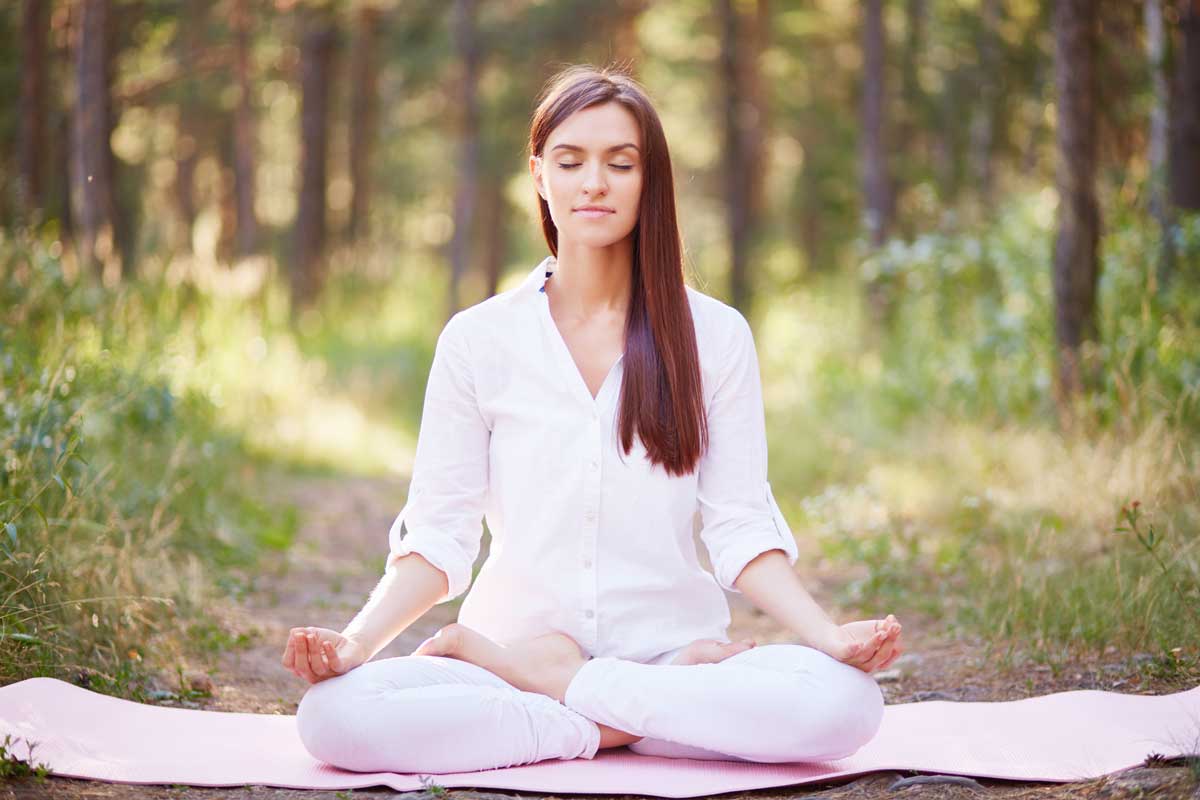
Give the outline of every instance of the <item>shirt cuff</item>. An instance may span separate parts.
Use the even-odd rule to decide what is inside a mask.
[[[721,553],[718,563],[714,564],[714,576],[723,589],[740,595],[741,591],[734,586],[734,582],[748,563],[760,554],[775,549],[783,550],[790,566],[794,565],[798,559],[798,548],[793,534],[786,520],[775,501],[768,481],[765,485],[766,496],[771,510],[772,524],[769,529],[746,533],[740,537],[737,543]]]

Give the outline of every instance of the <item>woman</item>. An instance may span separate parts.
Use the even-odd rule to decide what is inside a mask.
[[[408,501],[390,530],[388,569],[366,606],[342,633],[322,628],[294,628],[281,661],[312,685],[298,706],[298,731],[313,757],[349,770],[436,773],[472,771],[554,759],[593,758],[599,749],[626,745],[637,753],[663,756],[777,762],[836,759],[854,753],[877,732],[884,702],[871,672],[888,665],[903,651],[895,617],[836,625],[811,599],[795,574],[796,542],[770,492],[759,366],[750,329],[740,312],[685,285],[668,148],[658,116],[638,83],[619,73],[576,65],[553,78],[532,122],[529,164],[550,252],[521,285],[453,315],[440,334],[428,383]],[[411,656],[368,661],[429,608],[464,594],[470,582],[486,513],[492,548],[454,623],[420,645]],[[729,642],[729,608],[722,590],[740,592],[798,636],[798,644]],[[695,511],[714,572],[701,568],[692,539]]]

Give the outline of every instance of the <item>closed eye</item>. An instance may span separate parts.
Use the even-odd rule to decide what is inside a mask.
[[[609,165],[616,169],[626,171],[630,170],[634,167],[630,165]],[[580,164],[567,164],[559,163],[559,166],[565,169],[572,169],[581,166]]]

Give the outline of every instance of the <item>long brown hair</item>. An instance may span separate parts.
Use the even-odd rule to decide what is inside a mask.
[[[685,286],[680,235],[676,215],[672,168],[662,124],[644,89],[633,78],[616,70],[576,64],[560,71],[549,80],[532,119],[528,154],[540,156],[551,132],[574,112],[601,103],[616,102],[628,109],[637,121],[642,135],[643,180],[638,221],[633,230],[632,294],[626,320],[623,376],[618,422],[621,446],[627,455],[632,447],[635,429],[645,446],[650,463],[661,464],[669,474],[682,475],[692,472],[709,443],[695,330]],[[538,195],[543,233],[553,255],[558,256],[558,234],[545,199]]]

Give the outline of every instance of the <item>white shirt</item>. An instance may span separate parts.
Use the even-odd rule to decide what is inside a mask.
[[[489,554],[460,609],[459,622],[503,644],[557,630],[573,637],[587,654],[645,662],[699,638],[727,639],[730,611],[723,589],[736,593],[733,581],[748,562],[762,552],[781,548],[793,565],[798,555],[795,539],[774,499],[767,478],[767,447],[759,367],[751,329],[740,311],[689,286],[686,290],[696,330],[710,443],[695,472],[675,477],[648,462],[644,445],[636,434],[630,455],[619,452],[616,422],[624,356],[616,361],[593,399],[552,316],[543,286],[557,260],[547,256],[519,286],[455,313],[439,335],[428,381],[407,503],[389,530],[389,570],[398,556],[416,552],[447,574],[449,590],[439,604],[466,592],[480,547],[484,514],[492,537]],[[698,561],[693,535],[696,512],[714,572],[707,572]]]

